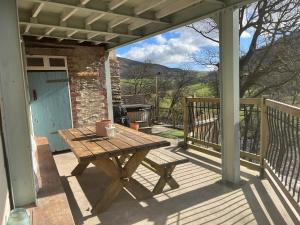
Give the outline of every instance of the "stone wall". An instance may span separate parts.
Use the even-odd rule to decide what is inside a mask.
[[[70,86],[70,92],[72,108],[73,125],[76,127],[93,124],[97,120],[103,118],[107,118],[107,103],[104,68],[104,55],[105,51],[103,47],[89,46],[57,46],[51,47],[40,44],[38,46],[26,43],[25,51],[27,55],[40,55],[63,56],[67,56],[68,71]],[[111,60],[111,70],[113,99],[113,103],[119,103],[121,99],[120,92],[119,64],[114,54],[112,54]]]

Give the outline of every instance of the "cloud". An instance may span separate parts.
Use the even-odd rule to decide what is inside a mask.
[[[245,31],[241,34],[241,38],[250,38],[251,36],[251,34],[249,32]]]
[[[160,34],[160,35],[155,36],[155,40],[156,38],[157,43],[161,44],[165,44],[167,41],[167,40],[164,36]]]
[[[149,40],[145,40],[132,45],[126,53],[119,54],[119,56],[139,61],[151,60],[153,63],[157,63],[169,66],[184,64],[192,62],[191,55],[198,54],[202,47],[211,46],[218,46],[215,42],[209,40],[203,37],[198,33],[191,29],[186,27],[183,27],[167,33],[158,35],[154,37]],[[197,23],[196,26],[201,26],[201,23]],[[215,34],[215,38],[217,38]]]

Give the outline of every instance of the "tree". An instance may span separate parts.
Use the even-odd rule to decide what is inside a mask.
[[[299,53],[300,4],[300,0],[263,0],[241,7],[239,13],[240,37],[247,32],[251,34],[250,44],[248,49],[241,53],[240,64],[240,96],[243,97],[247,96],[256,97],[283,86],[300,76],[300,67],[298,66],[300,61]],[[216,23],[211,18],[203,23],[194,24],[187,26],[197,32],[202,36],[214,42],[219,43],[219,41],[216,37],[218,32]],[[217,48],[210,48],[204,50],[201,57],[197,56],[192,56],[197,64],[213,66],[217,71],[219,66],[218,58],[219,53]],[[298,44],[298,48],[295,48]]]
[[[141,94],[148,95],[152,93],[154,89],[154,86],[153,81],[154,75],[152,71],[152,64],[150,60],[145,60],[145,62],[136,66],[134,66],[130,67],[128,75],[128,79],[124,81],[125,87],[123,85],[123,91],[127,94],[137,95]]]
[[[172,76],[172,80],[170,82],[172,88],[170,91],[171,102],[169,108],[167,118],[170,119],[170,118],[175,111],[182,111],[181,105],[181,99],[183,98],[185,91],[185,89],[195,81],[195,73],[188,69],[182,69]],[[179,106],[180,109],[175,109],[176,106]]]

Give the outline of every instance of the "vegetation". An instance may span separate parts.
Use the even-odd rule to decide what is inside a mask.
[[[249,48],[241,52],[240,63],[240,97],[259,97],[263,95],[267,95],[274,99],[295,105],[300,104],[300,0],[262,0],[240,8],[240,14],[239,18],[240,28],[240,37],[246,32],[250,33],[250,41]],[[194,59],[194,63],[215,68],[215,70],[209,73],[191,71],[189,68],[177,69],[170,71],[157,72],[157,64],[155,71],[152,67],[156,66],[148,60],[135,66],[128,67],[126,79],[121,81],[122,89],[122,94],[140,94],[145,95],[147,102],[154,105],[157,108],[165,108],[160,111],[167,122],[175,127],[178,120],[182,119],[182,96],[211,97],[219,97],[219,47],[212,48],[203,48],[203,53],[196,56],[190,56]],[[210,40],[218,43],[218,28],[213,19],[209,19],[200,24],[198,23],[187,26],[202,36]]]
[[[157,135],[165,138],[176,139],[182,139],[184,138],[184,134],[182,130],[170,129],[170,130],[158,133]]]
[[[258,97],[262,95],[269,95],[279,100],[289,100],[288,96],[292,96],[290,103],[295,104],[299,95],[300,75],[300,57],[299,53],[300,47],[300,0],[263,0],[244,6],[240,8],[239,22],[240,26],[240,38],[245,31],[251,34],[249,38],[250,41],[249,48],[241,52],[240,63],[240,97]],[[209,49],[204,49],[202,54],[192,57],[197,64],[214,67],[216,71],[211,73],[210,85],[215,96],[219,96],[219,81],[218,77],[219,61],[219,48],[211,48]],[[218,27],[216,23],[212,18],[200,23],[187,26],[200,34],[203,37],[219,44],[218,35]]]

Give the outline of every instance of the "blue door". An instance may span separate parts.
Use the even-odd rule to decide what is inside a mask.
[[[59,151],[68,149],[68,147],[59,136],[57,131],[60,129],[72,128],[68,83],[68,78],[65,71],[40,71],[38,72],[28,72],[28,77],[30,96],[30,100],[34,135],[47,137],[52,151]]]

